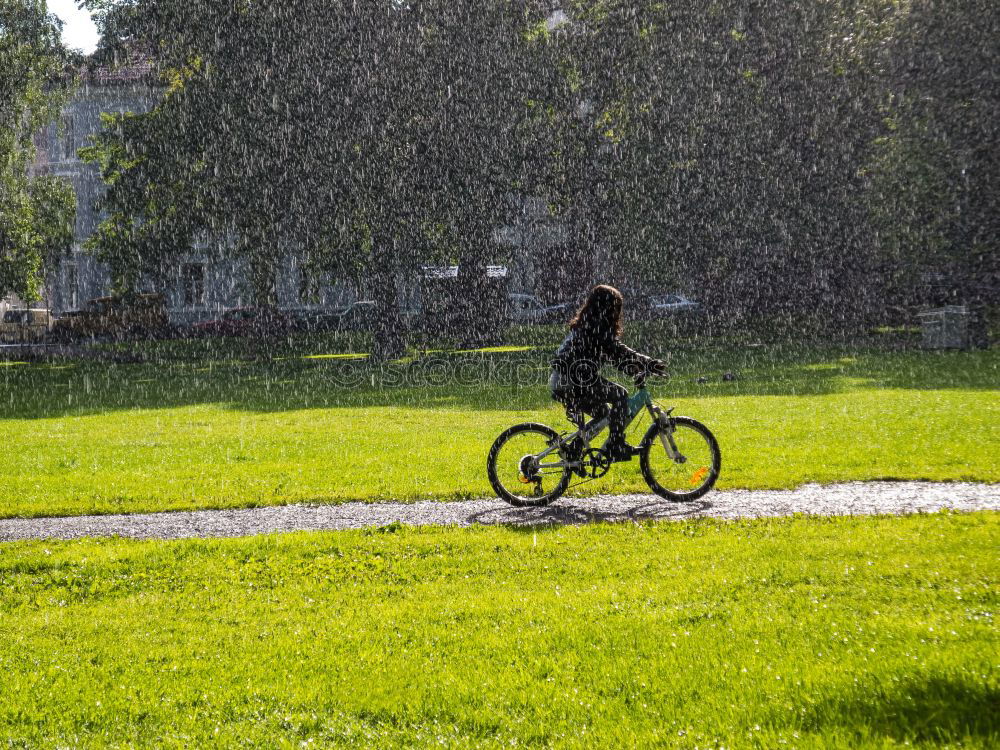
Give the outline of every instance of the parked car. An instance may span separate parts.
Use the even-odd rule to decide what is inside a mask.
[[[7,343],[32,343],[40,341],[47,336],[53,325],[53,318],[50,310],[41,308],[33,308],[31,309],[9,309],[4,312],[0,324],[0,341]]]
[[[219,319],[194,323],[190,328],[192,335],[200,336],[264,336],[285,334],[292,329],[292,323],[288,316],[276,308],[264,307],[244,307],[225,310]]]
[[[106,296],[89,300],[83,309],[69,312],[55,321],[52,327],[52,336],[58,340],[71,340],[81,338],[105,338],[147,337],[162,334],[170,330],[165,297],[155,293]]]
[[[645,299],[650,318],[662,318],[676,315],[698,313],[701,309],[701,305],[681,295],[668,293],[669,294],[656,294],[650,295]]]
[[[377,315],[377,307],[375,302],[370,300],[356,301],[350,305],[339,314],[337,330],[372,330],[375,326]]]
[[[512,293],[508,295],[510,316],[513,323],[523,325],[534,325],[566,322],[570,313],[570,303],[563,303],[552,305],[545,305],[536,295]]]
[[[292,308],[284,311],[288,318],[292,330],[311,333],[334,330],[338,328],[343,309],[338,310],[307,308]]]

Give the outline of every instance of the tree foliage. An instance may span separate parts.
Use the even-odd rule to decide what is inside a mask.
[[[389,334],[395,330],[393,275],[435,258],[476,266],[497,258],[492,231],[505,221],[511,195],[541,196],[572,233],[566,263],[590,266],[595,280],[641,281],[689,290],[730,320],[861,323],[885,304],[899,267],[927,248],[990,258],[996,233],[996,8],[984,0],[833,0],[791,4],[775,1],[571,0],[552,16],[553,4],[526,0],[376,0],[360,3],[176,0],[92,0],[103,24],[105,57],[145,48],[161,66],[167,93],[152,113],[111,117],[91,156],[104,164],[109,215],[92,244],[125,285],[169,262],[200,239],[246,260],[261,300],[269,298],[278,259],[294,250],[310,271],[373,274]]]
[[[60,41],[60,24],[54,17],[47,14],[45,2],[33,0],[0,0],[0,297],[12,291],[27,301],[37,298],[47,269],[72,242],[75,201],[71,188],[62,180],[44,175],[30,176],[29,169],[35,154],[33,138],[36,132],[57,115],[68,90],[65,68],[69,56]]]
[[[373,271],[387,317],[394,315],[395,272],[418,263],[487,247],[505,195],[512,191],[524,160],[518,152],[532,117],[527,102],[536,83],[522,55],[525,10],[510,2],[452,3],[439,0],[334,4],[319,0],[229,4],[166,0],[158,3],[113,4],[104,9],[105,56],[130,46],[154,49],[168,88],[162,102],[152,112],[111,117],[88,157],[101,162],[109,188],[103,204],[111,214],[91,243],[100,257],[112,266],[121,285],[128,286],[142,273],[151,273],[199,239],[214,241],[248,262],[260,301],[268,301],[278,261],[292,250],[303,259],[307,273]]]
[[[864,219],[864,179],[857,173],[878,127],[877,88],[866,68],[874,30],[858,21],[860,10],[872,3],[850,2],[788,4],[763,0],[758,2],[674,3],[597,0],[573,4],[573,33],[567,35],[568,62],[581,82],[581,97],[589,102],[589,132],[567,117],[578,136],[564,171],[583,171],[585,179],[572,182],[566,203],[586,203],[586,214],[599,228],[599,240],[620,262],[613,272],[621,279],[637,278],[694,291],[731,320],[761,316],[799,321],[808,316],[841,322],[859,307],[844,308],[843,299],[863,281],[870,288],[873,242]]]
[[[894,34],[884,68],[890,91],[884,107],[884,131],[878,139],[872,162],[873,194],[871,204],[873,221],[880,235],[887,263],[894,271],[893,297],[904,302],[919,285],[921,275],[941,278],[945,292],[955,302],[985,302],[1000,282],[1000,255],[997,245],[1000,234],[1000,50],[1000,6],[988,0],[915,0]]]

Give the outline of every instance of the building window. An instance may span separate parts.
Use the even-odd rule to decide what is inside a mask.
[[[75,126],[73,115],[67,115],[62,118],[62,155],[65,160],[74,160],[77,158],[75,144]]]
[[[76,263],[67,263],[64,267],[64,293],[68,309],[77,309],[79,302],[79,281],[78,268]]]
[[[188,307],[193,306],[199,306],[204,304],[204,275],[205,267],[203,263],[188,263],[182,265],[181,272],[181,278],[183,294],[183,304]]]

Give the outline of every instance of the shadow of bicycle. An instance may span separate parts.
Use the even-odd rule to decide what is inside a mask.
[[[608,499],[565,498],[549,506],[534,508],[502,507],[474,513],[467,518],[469,524],[497,525],[515,528],[528,528],[549,525],[578,525],[598,523],[618,523],[654,520],[679,520],[697,518],[708,514],[714,506],[707,500],[685,503],[672,503],[664,501],[649,501],[646,497],[633,502],[623,501],[619,498]]]

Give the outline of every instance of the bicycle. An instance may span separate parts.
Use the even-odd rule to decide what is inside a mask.
[[[600,448],[589,447],[590,442],[608,426],[608,417],[597,418],[585,423],[583,415],[567,407],[567,418],[578,428],[572,433],[560,433],[547,425],[529,422],[512,426],[499,435],[491,447],[487,461],[487,471],[490,482],[497,495],[512,505],[520,507],[548,505],[568,489],[574,472],[583,479],[580,484],[606,476],[613,463],[610,456]],[[645,386],[645,374],[635,378],[635,390],[628,398],[628,426],[645,409],[653,421],[631,456],[638,455],[644,480],[653,492],[669,501],[686,502],[700,498],[714,486],[721,468],[721,454],[717,440],[705,425],[690,417],[672,415],[673,408],[665,409],[654,402]]]

